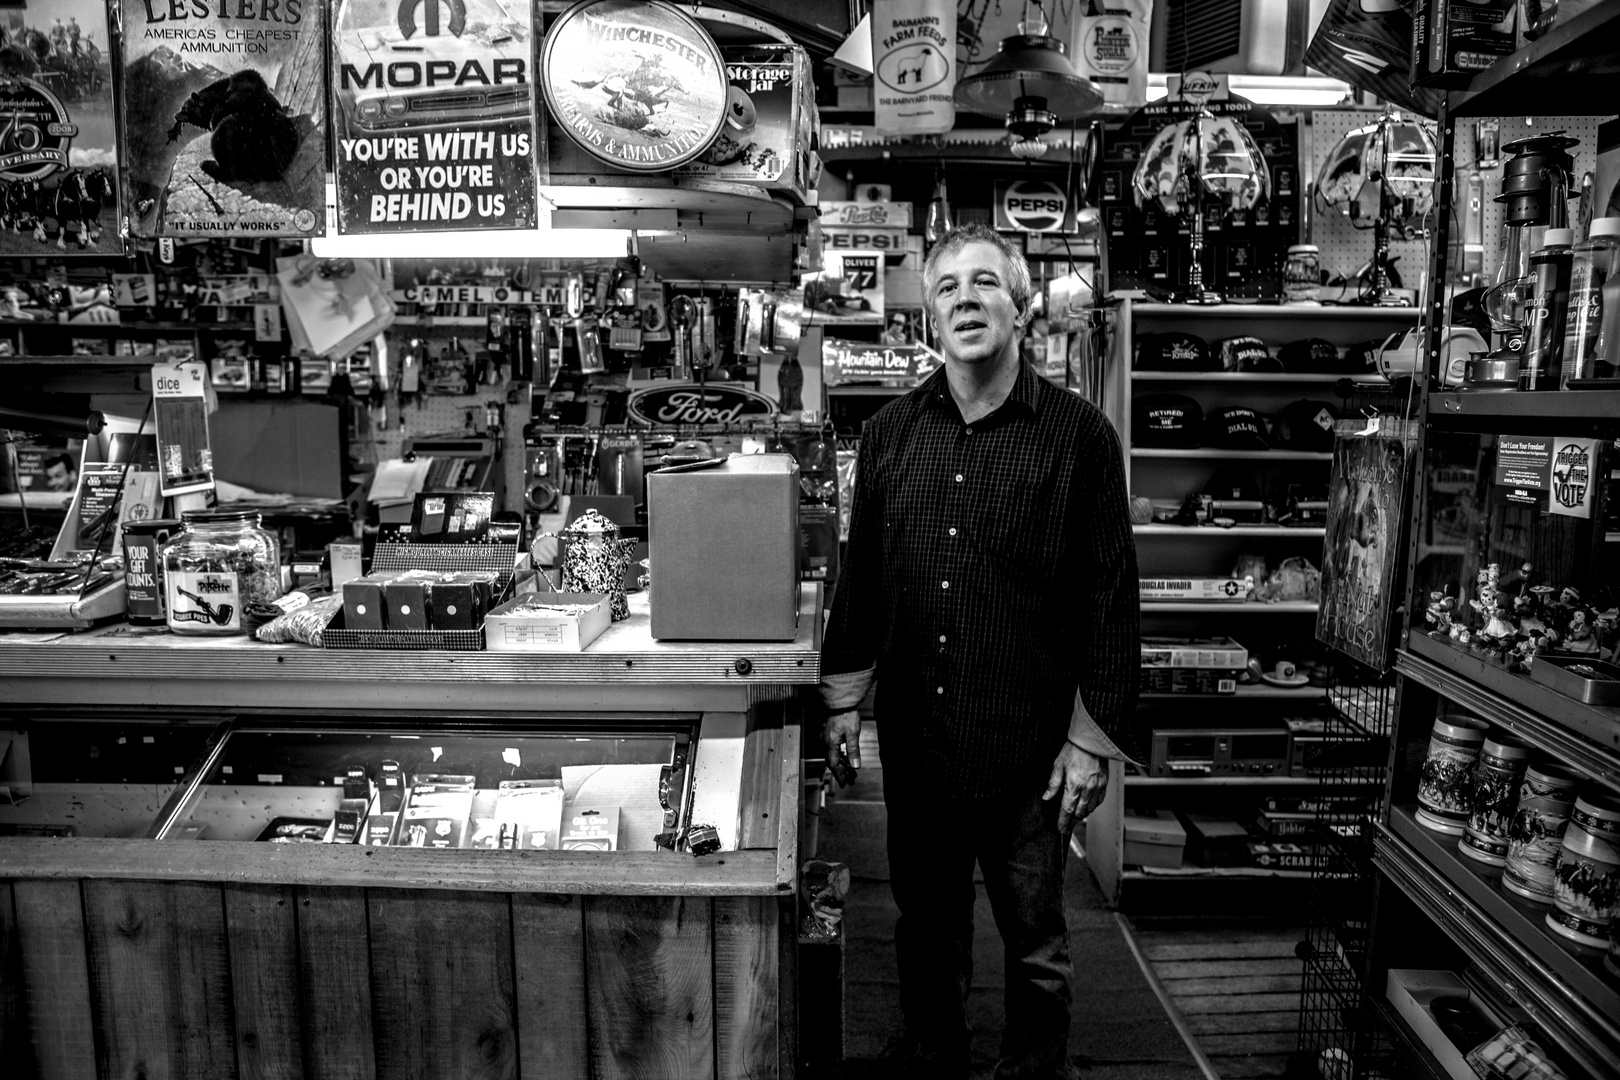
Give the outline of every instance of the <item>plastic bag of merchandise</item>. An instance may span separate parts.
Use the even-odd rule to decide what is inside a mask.
[[[344,603],[340,593],[313,598],[306,604],[291,611],[280,614],[258,627],[254,634],[257,640],[275,644],[295,642],[322,648],[324,631]]]

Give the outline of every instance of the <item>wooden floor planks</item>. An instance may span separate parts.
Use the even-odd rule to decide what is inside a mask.
[[[1224,1080],[1259,1080],[1283,1076],[1289,1056],[1296,1048],[1303,965],[1293,950],[1303,935],[1303,927],[1216,927],[1195,924],[1179,925],[1180,920],[1146,921],[1134,930],[1141,948],[1217,1075]]]

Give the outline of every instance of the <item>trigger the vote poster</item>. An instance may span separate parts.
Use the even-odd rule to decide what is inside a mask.
[[[326,157],[325,10],[324,0],[121,0],[123,47],[122,77],[125,136],[124,200],[132,235],[140,237],[312,236],[324,233],[324,174]]]

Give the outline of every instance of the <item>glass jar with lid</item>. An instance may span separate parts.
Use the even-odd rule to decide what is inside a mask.
[[[228,510],[189,511],[182,515],[184,529],[165,544],[162,553],[167,601],[167,624],[172,633],[221,636],[246,633],[242,612],[249,604],[271,602],[281,595],[279,544],[274,536],[261,527],[261,516],[255,512]]]

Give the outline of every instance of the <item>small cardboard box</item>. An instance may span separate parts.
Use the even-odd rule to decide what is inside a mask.
[[[812,187],[810,175],[812,84],[808,54],[802,47],[779,44],[762,45],[730,45],[721,47],[730,83],[726,121],[713,145],[693,162],[676,170],[678,175],[754,184],[769,190],[791,192],[804,201]]]
[[[610,598],[598,593],[561,593],[542,591],[521,596],[489,612],[484,621],[485,644],[488,651],[531,652],[581,652],[608,628],[611,622]]]
[[[1479,1080],[1478,1075],[1467,1062],[1466,1055],[1471,1048],[1457,1048],[1440,1028],[1431,1011],[1433,1002],[1440,998],[1459,998],[1467,1000],[1483,1018],[1498,1029],[1502,1023],[1455,973],[1443,970],[1390,969],[1387,976],[1385,996],[1438,1063],[1453,1080]]]
[[[1244,866],[1249,864],[1248,830],[1235,820],[1218,815],[1187,813],[1183,815],[1187,833],[1187,856],[1194,863],[1205,868]]]
[[[1519,6],[1514,0],[1421,0],[1414,11],[1411,44],[1411,85],[1456,89],[1466,87],[1477,74],[1501,58],[1514,52],[1516,45],[1516,12]]]
[[[424,631],[428,629],[427,582],[415,572],[408,571],[392,578],[383,584],[383,591],[386,607],[386,625],[389,630],[400,631]]]
[[[383,592],[384,584],[393,578],[393,574],[369,574],[347,581],[342,586],[344,601],[344,626],[351,630],[383,630],[386,624],[386,604]]]
[[[1253,584],[1251,579],[1213,578],[1140,578],[1139,583],[1139,599],[1143,601],[1173,601],[1244,602]]]
[[[1174,869],[1182,866],[1187,837],[1185,829],[1171,812],[1166,810],[1153,810],[1123,814],[1124,840],[1123,863],[1139,866]]]
[[[1139,692],[1159,694],[1172,693],[1195,695],[1235,695],[1241,671],[1203,668],[1142,666]]]
[[[1229,637],[1198,638],[1144,637],[1140,641],[1141,662],[1143,666],[1156,666],[1240,670],[1246,668],[1248,661],[1248,649]]]
[[[492,572],[458,571],[438,575],[426,583],[426,602],[429,624],[433,630],[476,630],[481,626],[498,577]]]

